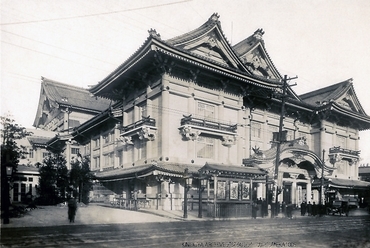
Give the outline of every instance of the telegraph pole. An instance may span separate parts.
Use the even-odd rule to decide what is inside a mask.
[[[276,183],[274,191],[275,209],[275,217],[277,214],[279,209],[278,208],[279,204],[278,203],[278,172],[279,168],[280,154],[282,139],[283,123],[285,116],[285,106],[287,86],[287,81],[290,80],[295,79],[298,77],[291,78],[287,78],[287,75],[285,75],[283,80],[282,91],[282,100],[280,117],[279,124],[279,129],[277,137],[277,143],[276,141],[277,147],[275,165],[274,181],[276,182]]]

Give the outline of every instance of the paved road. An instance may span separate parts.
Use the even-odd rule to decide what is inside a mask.
[[[3,247],[80,247],[84,246],[91,247],[339,247],[370,247],[370,220],[369,216],[342,217],[338,216],[325,216],[320,218],[282,219],[233,220],[217,221],[187,221],[117,224],[101,224],[81,225],[75,224],[58,226],[6,228],[2,229],[1,243]]]

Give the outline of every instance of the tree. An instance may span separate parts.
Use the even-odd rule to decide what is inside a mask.
[[[66,160],[64,156],[60,153],[50,153],[49,156],[44,159],[43,163],[39,169],[40,175],[38,191],[39,196],[37,200],[38,204],[49,205],[53,205],[65,201],[67,196],[66,193],[68,191],[69,185],[68,170],[66,166]]]
[[[88,157],[86,157],[82,158],[80,154],[75,160],[71,161],[71,169],[69,174],[70,176],[70,182],[73,187],[73,189],[78,189],[78,192],[77,191],[73,192],[76,197],[78,195],[79,202],[84,202],[82,203],[88,204],[89,200],[89,193],[92,187],[92,176],[90,172],[90,162]]]
[[[6,166],[11,166],[13,173],[17,171],[17,167],[19,162],[19,159],[23,157],[26,152],[24,151],[24,147],[18,145],[16,141],[24,138],[32,134],[29,132],[27,132],[25,128],[20,126],[9,116],[4,117],[0,116],[1,134],[1,203],[2,213],[4,210],[4,224],[9,223],[9,208],[10,204],[9,189],[9,185],[6,170]],[[10,177],[10,181],[14,180]]]
[[[0,117],[1,131],[1,165],[9,164],[13,164],[13,171],[16,171],[18,163],[19,163],[19,159],[24,157],[24,155],[28,153],[25,151],[23,146],[18,146],[16,141],[25,138],[33,133],[27,131],[26,128],[20,126],[20,125],[16,124],[14,120],[9,116],[4,117],[2,116]]]

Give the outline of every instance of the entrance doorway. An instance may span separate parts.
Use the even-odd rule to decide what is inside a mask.
[[[291,203],[292,199],[291,194],[292,189],[292,185],[290,184],[286,184],[284,185],[283,194],[283,201],[287,204]]]

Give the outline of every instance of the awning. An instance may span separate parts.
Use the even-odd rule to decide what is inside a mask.
[[[211,174],[229,177],[253,178],[256,177],[264,176],[268,173],[266,171],[260,168],[254,167],[250,167],[231,165],[217,164],[213,164],[207,163],[199,170],[203,173],[207,174]]]
[[[342,188],[365,189],[370,189],[370,182],[363,181],[359,180],[343,179],[337,178],[328,179],[328,183],[327,181],[328,187]]]
[[[196,176],[200,173],[198,172],[201,167],[196,165],[190,164],[185,164],[165,162],[161,162],[159,163],[146,164],[140,165],[136,165],[131,167],[112,169],[113,170],[95,172],[95,178],[101,181],[107,182],[110,181],[118,181],[135,178],[144,178],[151,175],[163,175],[171,177],[183,177],[186,167],[191,175]]]

